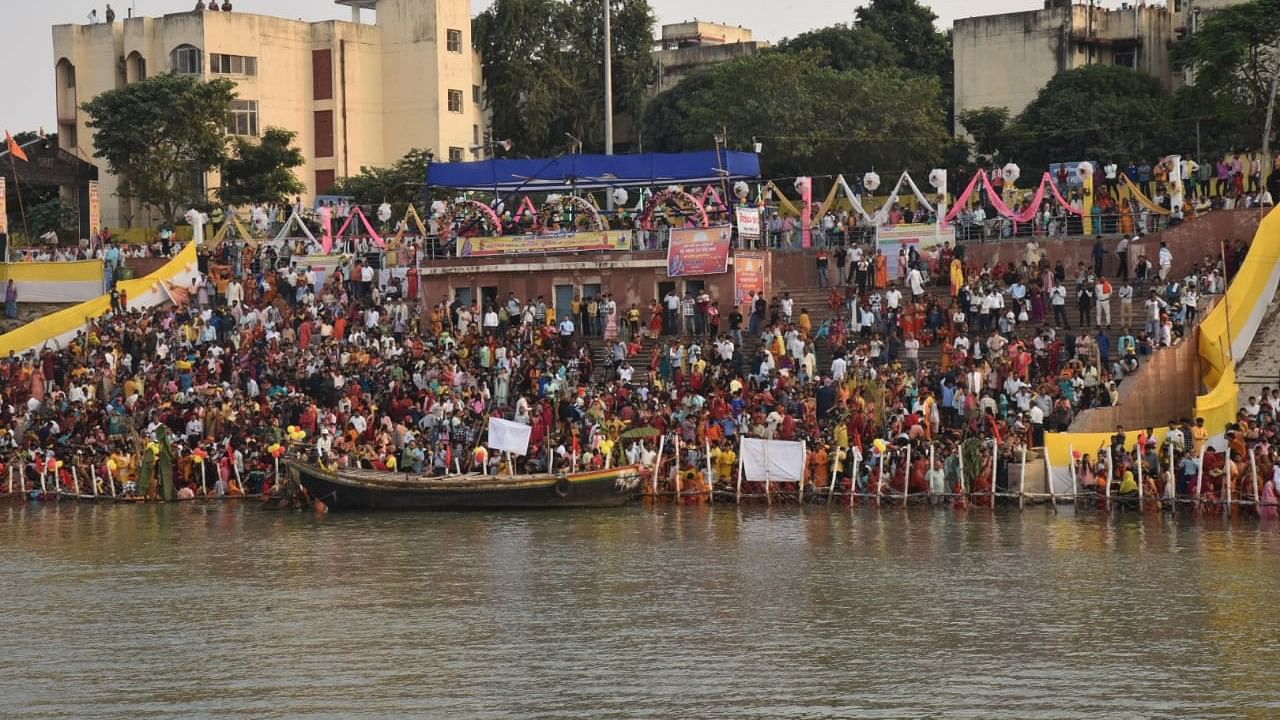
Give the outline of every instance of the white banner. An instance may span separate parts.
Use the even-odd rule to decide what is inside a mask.
[[[759,208],[738,206],[736,209],[736,216],[738,228],[738,234],[741,239],[759,239],[761,235],[761,227],[760,212]]]
[[[488,427],[488,444],[490,449],[509,452],[522,456],[526,455],[529,445],[532,426],[497,418],[491,418]]]
[[[743,438],[741,450],[744,475],[744,479],[750,482],[799,482],[803,477],[805,462],[805,454],[804,443],[792,441],[766,440],[754,438]]]

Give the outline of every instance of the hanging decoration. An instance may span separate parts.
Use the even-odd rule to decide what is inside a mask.
[[[955,204],[945,215],[944,223],[950,223],[967,205],[970,198],[980,182],[984,187],[990,203],[1000,215],[1011,219],[1018,223],[1025,223],[1033,219],[1043,203],[1047,191],[1051,191],[1057,201],[1067,212],[1079,216],[1083,216],[1083,211],[1072,207],[1062,196],[1050,174],[1046,172],[1042,177],[1041,182],[1032,201],[1020,213],[1015,213],[1009,208],[995,188],[985,170],[979,169],[970,181],[965,190],[956,200]]]
[[[1008,186],[1009,186],[1016,182],[1020,178],[1021,172],[1019,167],[1017,164],[1010,162],[1003,167],[1001,171],[1001,176],[1006,184]]]
[[[865,174],[863,178],[863,186],[868,192],[872,193],[880,187],[881,181],[880,177],[876,172],[872,171]]]
[[[342,237],[345,231],[357,220],[361,222],[367,234],[379,248],[385,248],[385,242],[381,236],[377,233],[372,224],[359,206],[355,205],[344,223],[335,234],[335,237]]]
[[[377,211],[377,218],[384,224],[390,220],[392,212],[390,203],[384,202],[379,207]]]
[[[650,199],[639,219],[639,228],[646,230],[653,230],[653,215],[661,209],[665,213],[668,209],[674,211],[679,215],[690,219],[696,227],[711,227],[704,207],[697,197],[678,189],[669,188],[657,193]]]
[[[624,188],[617,188],[612,191],[612,196],[615,206],[625,206],[629,198],[628,191]]]
[[[750,193],[750,186],[744,181],[737,181],[733,186],[733,194],[741,201],[745,201],[748,197]]]
[[[546,232],[551,225],[555,224],[561,227],[572,224],[579,231],[605,231],[607,226],[595,205],[580,196],[553,194],[548,197],[539,215],[542,224],[541,231]]]
[[[937,193],[941,194],[945,194],[947,185],[947,173],[946,169],[936,168],[930,171],[928,178],[929,184],[934,188]]]

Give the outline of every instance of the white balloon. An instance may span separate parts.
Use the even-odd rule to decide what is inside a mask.
[[[746,200],[750,192],[750,186],[744,181],[738,181],[734,184],[733,189],[734,195],[740,199]]]
[[[865,174],[863,180],[863,186],[868,192],[873,192],[880,187],[881,181],[880,176],[873,171]]]
[[[1001,173],[1004,180],[1008,183],[1014,183],[1020,178],[1020,167],[1014,163],[1007,163],[1002,169]]]
[[[616,188],[613,192],[613,200],[616,205],[625,205],[629,198],[629,192],[624,188]]]
[[[1086,161],[1079,163],[1076,169],[1077,175],[1082,178],[1086,178],[1091,177],[1094,173],[1094,169],[1091,162]]]
[[[384,202],[378,207],[377,216],[380,221],[384,223],[390,219],[391,215],[391,204]]]
[[[802,195],[807,192],[810,186],[810,177],[801,176],[796,178],[794,182],[794,187],[797,193]]]
[[[931,171],[928,177],[928,180],[931,186],[940,192],[944,192],[947,184],[947,171],[940,168],[936,168]]]

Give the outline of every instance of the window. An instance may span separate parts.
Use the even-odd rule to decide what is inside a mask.
[[[256,57],[211,53],[210,58],[210,72],[216,74],[229,74],[257,76],[257,61]]]
[[[1125,51],[1123,52],[1116,52],[1113,57],[1113,65],[1133,68],[1135,63],[1135,53],[1132,51]]]
[[[473,104],[479,106],[482,101],[482,89],[480,85],[472,85],[472,98]]]
[[[327,194],[333,187],[336,181],[336,174],[335,170],[317,170],[315,173],[315,183],[314,192],[317,194]]]
[[[461,30],[451,29],[447,29],[447,51],[453,53],[462,53],[462,34]]]
[[[64,58],[59,60],[55,67],[60,86],[66,89],[74,89],[76,86],[76,68],[69,61]]]
[[[448,151],[449,162],[462,162],[464,150],[459,147],[450,147]]]
[[[190,45],[180,45],[171,52],[171,71],[180,74],[201,74],[203,54],[200,49]]]
[[[333,92],[332,51],[329,49],[313,50],[313,100],[328,100],[333,99]]]
[[[314,116],[315,138],[315,157],[320,158],[334,157],[334,114],[332,110],[315,111]]]
[[[253,100],[231,100],[231,116],[227,126],[227,132],[233,135],[258,137],[258,102]]]
[[[481,141],[480,134],[480,125],[473,125],[473,145],[480,145]]]
[[[448,111],[452,113],[463,113],[463,98],[462,91],[450,89],[448,92]]]

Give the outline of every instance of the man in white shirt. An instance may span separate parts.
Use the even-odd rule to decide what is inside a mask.
[[[1105,326],[1109,328],[1111,324],[1111,300],[1113,288],[1106,278],[1098,278],[1095,284],[1095,324],[1101,327]]]
[[[1105,187],[1114,197],[1118,188],[1118,167],[1114,160],[1110,160],[1103,168],[1104,173]]]
[[[1167,243],[1162,241],[1160,247],[1158,255],[1159,277],[1162,281],[1166,280],[1172,264],[1173,258],[1171,251],[1167,248]]]
[[[838,356],[832,361],[831,370],[832,380],[837,383],[843,382],[846,378],[848,365],[846,359],[842,356]]]
[[[921,271],[917,268],[912,267],[908,274],[908,283],[912,296],[913,302],[918,302],[923,297],[925,293],[923,285],[923,280]]]

